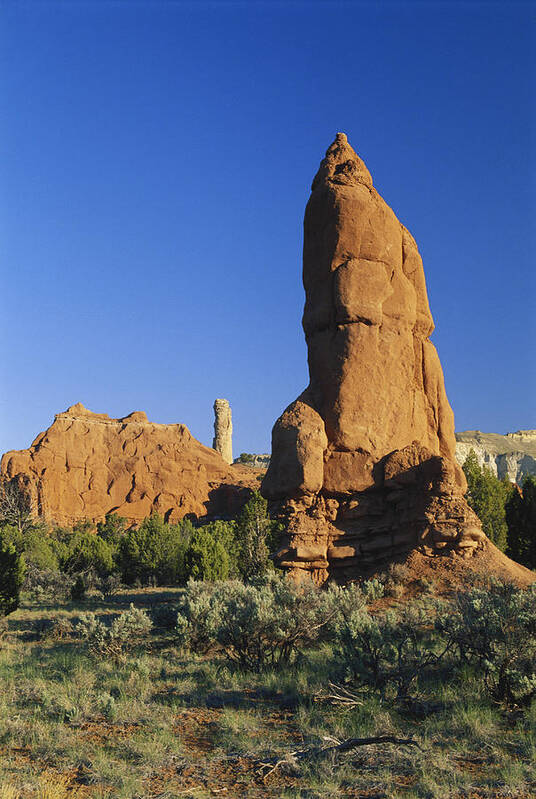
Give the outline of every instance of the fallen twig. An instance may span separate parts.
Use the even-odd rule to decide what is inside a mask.
[[[288,753],[285,758],[275,757],[258,763],[258,768],[261,773],[264,769],[268,769],[263,777],[264,781],[271,774],[283,765],[292,765],[307,759],[313,759],[327,757],[331,755],[336,755],[343,754],[356,748],[361,746],[390,743],[389,744],[414,746],[422,751],[422,748],[417,741],[411,738],[405,739],[397,737],[393,735],[384,735],[364,738],[350,738],[340,742],[338,741],[331,746],[319,747],[312,747],[308,749],[298,750]]]
[[[353,707],[364,704],[362,700],[357,693],[343,686],[333,683],[330,680],[329,687],[332,693],[320,693],[315,696],[315,701],[327,701],[333,704],[340,705],[347,707]]]

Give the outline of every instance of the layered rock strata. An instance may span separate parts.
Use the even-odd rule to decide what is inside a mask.
[[[458,553],[468,558],[487,541],[479,521],[464,499],[465,478],[455,459],[454,417],[446,396],[440,360],[429,337],[435,327],[429,307],[422,262],[414,239],[374,188],[370,173],[342,133],[337,135],[314,179],[304,221],[303,279],[306,297],[303,322],[308,352],[310,382],[306,391],[286,409],[273,428],[271,462],[261,492],[270,500],[272,513],[285,520],[289,532],[277,557],[282,567],[309,572],[319,583],[330,577],[343,581],[417,548],[427,554]]]
[[[89,411],[79,403],[56,415],[53,424],[36,438],[29,449],[5,453],[0,463],[0,480],[14,480],[30,495],[34,509],[41,517],[59,524],[70,525],[82,519],[98,521],[112,511],[136,524],[155,510],[173,522],[188,515],[203,518],[232,516],[239,510],[252,488],[259,486],[254,471],[240,466],[228,466],[219,454],[197,441],[183,424],[157,424],[149,422],[145,413],[138,412],[116,419]]]
[[[474,450],[480,464],[490,469],[494,475],[501,479],[506,479],[521,485],[526,475],[536,475],[536,430],[521,430],[504,435],[474,431],[463,431],[456,434],[456,459],[462,466],[470,452]]]
[[[213,448],[218,452],[227,464],[233,464],[232,447],[232,418],[231,409],[228,400],[221,398],[217,398],[214,403],[214,411],[215,415],[214,428]]]

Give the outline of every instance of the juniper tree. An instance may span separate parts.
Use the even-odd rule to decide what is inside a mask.
[[[471,450],[463,465],[463,470],[466,476],[468,485],[467,499],[470,506],[475,512],[481,521],[484,531],[489,538],[501,551],[505,551],[507,544],[508,527],[506,522],[505,505],[510,494],[511,489],[508,483],[497,478],[487,466],[480,467],[475,451]]]

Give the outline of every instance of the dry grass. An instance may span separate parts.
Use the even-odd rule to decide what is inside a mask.
[[[158,632],[122,666],[89,655],[73,636],[56,640],[34,634],[41,619],[65,616],[73,620],[82,609],[110,615],[133,601],[131,592],[104,604],[20,609],[9,618],[10,630],[0,647],[0,799],[84,799],[88,797],[128,799],[217,796],[258,798],[392,797],[398,799],[446,799],[508,797],[527,799],[536,795],[536,707],[522,713],[506,713],[486,699],[480,685],[470,673],[456,683],[446,674],[441,686],[430,686],[439,707],[421,715],[383,705],[377,697],[364,698],[363,704],[347,710],[314,700],[333,672],[333,656],[328,647],[311,653],[307,661],[288,671],[258,675],[236,672],[223,662],[179,654],[171,636]],[[416,738],[423,751],[405,747],[367,746],[337,760],[284,764],[268,776],[258,765],[265,757],[285,758],[286,753],[327,740],[382,734]],[[137,592],[140,606],[161,599],[163,591]]]

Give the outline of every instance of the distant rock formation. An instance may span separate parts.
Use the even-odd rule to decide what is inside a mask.
[[[226,463],[233,464],[232,449],[232,420],[231,409],[228,400],[220,398],[215,400],[214,405],[214,412],[215,414],[213,448],[218,452]]]
[[[331,577],[343,582],[417,548],[426,555],[445,554],[467,558],[490,546],[478,519],[465,500],[466,480],[455,459],[454,417],[445,393],[441,363],[429,338],[434,326],[428,303],[422,262],[414,239],[376,191],[367,168],[348,143],[345,135],[339,133],[327,152],[313,183],[304,221],[303,279],[306,297],[303,323],[308,351],[310,385],[285,411],[273,427],[271,463],[260,490],[270,501],[271,512],[286,522],[288,534],[278,555],[279,563],[297,574],[307,572],[320,583]]]
[[[270,455],[266,453],[262,454],[248,453],[242,453],[239,457],[234,460],[234,464],[242,464],[250,467],[263,469],[267,469],[270,462]]]
[[[249,494],[248,488],[258,487],[256,473],[245,467],[227,465],[218,453],[197,441],[183,424],[157,424],[149,422],[145,413],[139,411],[118,419],[91,412],[78,402],[63,413],[57,414],[50,428],[37,436],[29,449],[9,452],[3,455],[0,465],[0,480],[15,480],[25,485],[40,516],[60,524],[70,525],[82,519],[101,520],[107,513],[115,512],[136,524],[155,510],[173,522],[189,514],[198,517],[231,516],[237,512]]]
[[[512,482],[521,485],[525,476],[530,475],[536,475],[536,430],[522,430],[504,435],[490,433],[483,433],[479,431],[465,431],[456,433],[456,458],[459,464],[463,465],[472,448],[475,452],[481,466],[487,466],[498,479],[508,478]]]

